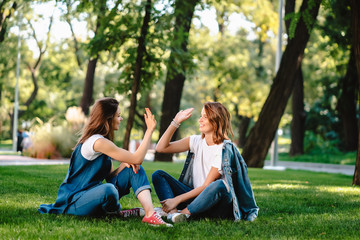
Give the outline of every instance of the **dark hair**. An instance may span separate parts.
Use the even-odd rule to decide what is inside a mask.
[[[208,119],[214,130],[213,140],[215,144],[219,144],[221,143],[226,139],[230,139],[227,137],[231,134],[233,137],[233,131],[231,125],[231,117],[229,112],[228,111],[221,103],[217,102],[208,102],[204,103],[204,110],[208,118]],[[203,139],[204,138],[204,134],[202,134]]]
[[[95,134],[99,134],[112,141],[114,138],[113,119],[117,111],[119,103],[116,99],[107,97],[103,98],[97,100],[92,107],[88,121],[84,127],[82,135],[78,141],[77,145],[82,143],[90,137]]]

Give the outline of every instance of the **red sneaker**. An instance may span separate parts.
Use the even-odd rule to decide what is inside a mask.
[[[133,209],[124,210],[120,211],[119,214],[122,217],[133,217],[144,216],[145,214],[144,209],[140,208],[131,208]]]
[[[149,225],[154,226],[160,226],[173,227],[173,225],[165,222],[166,221],[163,221],[159,215],[155,212],[151,215],[151,216],[147,218],[148,217],[144,217],[142,220],[142,222],[148,223]]]

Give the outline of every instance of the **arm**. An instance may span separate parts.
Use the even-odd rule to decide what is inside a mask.
[[[151,137],[154,130],[156,126],[156,121],[154,116],[147,107],[146,109],[146,114],[144,114],[145,120],[147,127],[143,140],[141,144],[137,150],[133,153],[126,150],[118,147],[111,141],[107,139],[103,138],[96,140],[93,147],[96,152],[101,152],[115,160],[126,163],[138,165],[142,163],[149,147],[151,141]]]
[[[165,132],[161,137],[156,147],[156,151],[162,153],[174,153],[183,152],[189,149],[189,137],[187,137],[177,141],[171,142],[170,141],[177,128],[175,125],[172,124],[171,123]],[[177,124],[182,124],[180,123],[184,121],[191,117],[193,109],[194,108],[190,108],[188,109],[179,111],[175,117],[174,120]]]
[[[113,170],[113,166],[110,173],[108,177],[106,178],[109,179],[110,179],[115,176],[119,174],[124,168],[128,168],[132,167],[136,175],[140,167],[140,165],[135,165],[131,164],[131,165],[127,163],[121,163],[117,169]]]
[[[218,173],[218,168],[212,167],[208,175],[205,180],[204,184],[203,185],[192,190],[186,193],[179,195],[174,198],[161,201],[161,203],[165,212],[168,212],[176,208],[177,205],[188,200],[196,197],[211,183],[217,179],[221,176],[219,172]]]

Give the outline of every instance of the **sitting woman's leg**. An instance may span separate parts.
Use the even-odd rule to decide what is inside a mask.
[[[105,183],[94,187],[84,192],[76,201],[76,202],[69,206],[65,213],[67,214],[83,216],[97,216],[104,215],[108,213],[113,213],[119,211],[121,207],[118,201],[119,197],[118,192],[113,184]]]
[[[152,181],[157,195],[160,201],[162,201],[166,199],[174,198],[174,197],[190,191],[192,190],[192,188],[182,183],[164,171],[160,170],[156,170],[152,175]],[[190,199],[187,203],[183,203],[178,206],[179,210],[185,208],[188,203],[192,201]]]
[[[227,189],[223,181],[219,179],[213,182],[206,187],[201,194],[200,194],[181,212],[187,214],[191,214],[191,216],[203,217],[222,218],[227,218],[232,216],[232,199],[231,192],[227,190]]]
[[[118,189],[120,198],[125,195],[126,195],[130,192],[130,188],[132,187],[136,197],[137,197],[145,212],[145,216],[151,216],[154,212],[154,208],[152,202],[151,195],[150,190],[151,192],[151,187],[144,170],[141,165],[139,171],[135,174],[132,168],[127,168],[123,169],[120,173],[111,180],[112,182]]]

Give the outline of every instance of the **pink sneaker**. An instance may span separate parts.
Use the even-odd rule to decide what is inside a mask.
[[[133,217],[144,216],[145,214],[144,209],[140,208],[131,208],[133,209],[124,210],[120,211],[119,214],[120,216],[125,218],[129,217]]]
[[[142,222],[147,223],[152,226],[160,226],[173,227],[173,225],[165,222],[166,221],[163,221],[161,217],[155,212],[151,215],[151,216],[147,218],[148,217],[144,217],[142,220]]]

